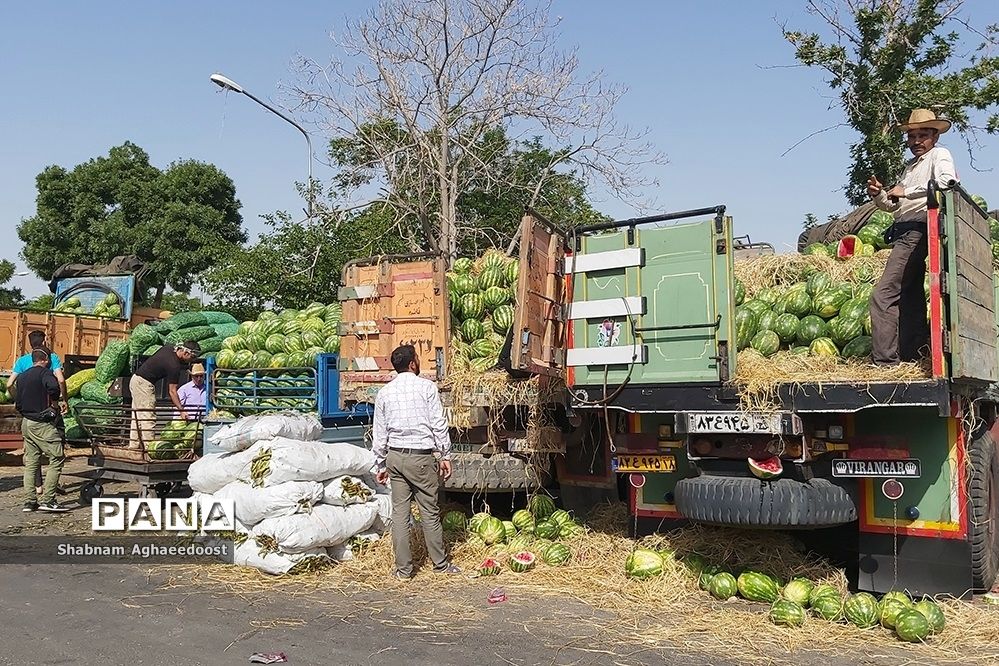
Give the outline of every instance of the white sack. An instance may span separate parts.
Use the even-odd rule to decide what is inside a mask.
[[[374,491],[359,478],[351,476],[340,476],[325,483],[322,501],[327,504],[342,506],[354,504],[362,504],[374,498]]]
[[[382,534],[388,531],[391,525],[392,507],[392,501],[390,495],[376,495],[370,503],[376,507],[377,515],[371,529],[378,533]]]
[[[285,574],[298,563],[309,557],[320,557],[328,560],[329,558],[325,549],[319,548],[308,550],[295,554],[280,552],[273,552],[262,556],[260,547],[250,539],[235,548],[234,553],[234,564],[240,566],[247,566],[255,568],[269,574],[276,575]]]
[[[361,477],[364,483],[369,487],[373,489],[376,494],[381,495],[390,495],[390,487],[386,484],[380,484],[376,479],[374,474],[366,474]]]
[[[255,488],[242,481],[236,481],[223,487],[214,494],[217,499],[234,500],[237,520],[244,525],[252,526],[266,519],[291,515],[298,513],[309,513],[313,505],[323,500],[323,487],[319,482],[303,481],[293,481],[269,487]]]
[[[350,545],[343,543],[327,548],[326,551],[330,558],[338,562],[346,562],[354,559],[353,551]]]
[[[268,473],[263,479],[263,486],[271,486],[290,481],[324,481],[344,475],[360,476],[370,471],[374,464],[374,455],[369,451],[353,444],[302,441],[277,437],[270,440],[258,442],[248,450],[258,455],[269,450],[271,454]],[[249,481],[249,466],[247,466],[245,481]]]
[[[188,485],[195,491],[206,493],[214,493],[227,485],[244,477],[248,480],[253,456],[252,450],[235,453],[226,453],[208,454],[191,463],[188,469]]]
[[[371,527],[378,514],[375,506],[371,503],[342,507],[319,503],[314,507],[312,513],[266,519],[251,529],[251,539],[258,537],[268,537],[276,542],[278,549],[287,553],[300,553],[316,548],[327,547],[342,543]]]
[[[259,441],[282,437],[303,441],[317,441],[322,435],[322,424],[316,415],[293,412],[284,412],[256,415],[242,418],[221,428],[207,440],[228,452],[242,451]]]

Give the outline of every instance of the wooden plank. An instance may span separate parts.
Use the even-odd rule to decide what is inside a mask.
[[[536,214],[528,211],[521,221],[520,274],[517,285],[517,308],[514,321],[514,343],[511,350],[511,361],[514,368],[538,374],[559,376],[563,373],[564,325],[562,318],[562,305],[565,299],[565,281],[562,271],[562,261],[566,251],[563,235],[552,225]]]

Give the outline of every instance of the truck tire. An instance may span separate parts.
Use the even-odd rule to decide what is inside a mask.
[[[499,453],[488,456],[476,453],[457,453],[452,455],[452,475],[443,485],[446,490],[457,491],[492,491],[496,492],[533,489],[539,486],[539,480],[535,467],[524,460],[506,453]]]
[[[858,519],[855,504],[845,490],[824,479],[813,479],[807,482],[785,479],[762,481],[755,478],[702,475],[698,477],[681,480],[676,485],[674,493],[677,510],[683,517],[696,522],[725,526],[786,529],[828,527],[850,523]]]
[[[988,591],[996,581],[999,570],[999,499],[999,448],[990,432],[986,432],[971,442],[968,453],[968,463],[970,467],[968,500],[969,520],[969,539],[971,548],[973,583],[977,591]]]

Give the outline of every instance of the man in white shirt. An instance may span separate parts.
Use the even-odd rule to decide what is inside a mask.
[[[871,316],[874,362],[879,365],[896,365],[901,361],[917,361],[929,337],[923,282],[926,270],[927,244],[926,233],[927,209],[927,185],[932,179],[943,189],[958,180],[952,156],[946,148],[937,145],[938,137],[950,128],[951,122],[937,118],[929,109],[917,109],[911,112],[909,122],[899,127],[906,133],[907,144],[914,157],[906,165],[899,183],[887,191],[873,175],[868,181],[868,192],[879,208],[894,213],[895,222],[885,234],[892,248],[885,270],[871,297]]]
[[[373,427],[373,449],[377,467],[376,479],[383,484],[390,480],[393,507],[391,529],[396,568],[393,576],[400,579],[410,579],[413,573],[410,539],[411,502],[415,499],[418,506],[428,552],[436,573],[459,574],[460,570],[450,562],[445,554],[438,502],[438,495],[441,478],[447,479],[451,473],[451,446],[447,423],[436,384],[419,376],[420,360],[413,345],[403,345],[392,351],[391,362],[398,376],[381,389],[376,397]]]

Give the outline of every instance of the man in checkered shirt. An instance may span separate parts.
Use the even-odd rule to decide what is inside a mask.
[[[438,495],[441,478],[446,479],[451,475],[451,446],[447,423],[436,384],[419,376],[420,360],[413,345],[403,345],[392,351],[391,362],[398,375],[377,393],[373,427],[373,451],[378,469],[376,479],[383,484],[391,482],[392,512],[391,531],[396,564],[395,577],[401,579],[412,578],[413,569],[410,541],[411,504],[414,498],[418,506],[428,552],[437,573],[460,574],[460,569],[450,563],[445,552],[438,503]]]

